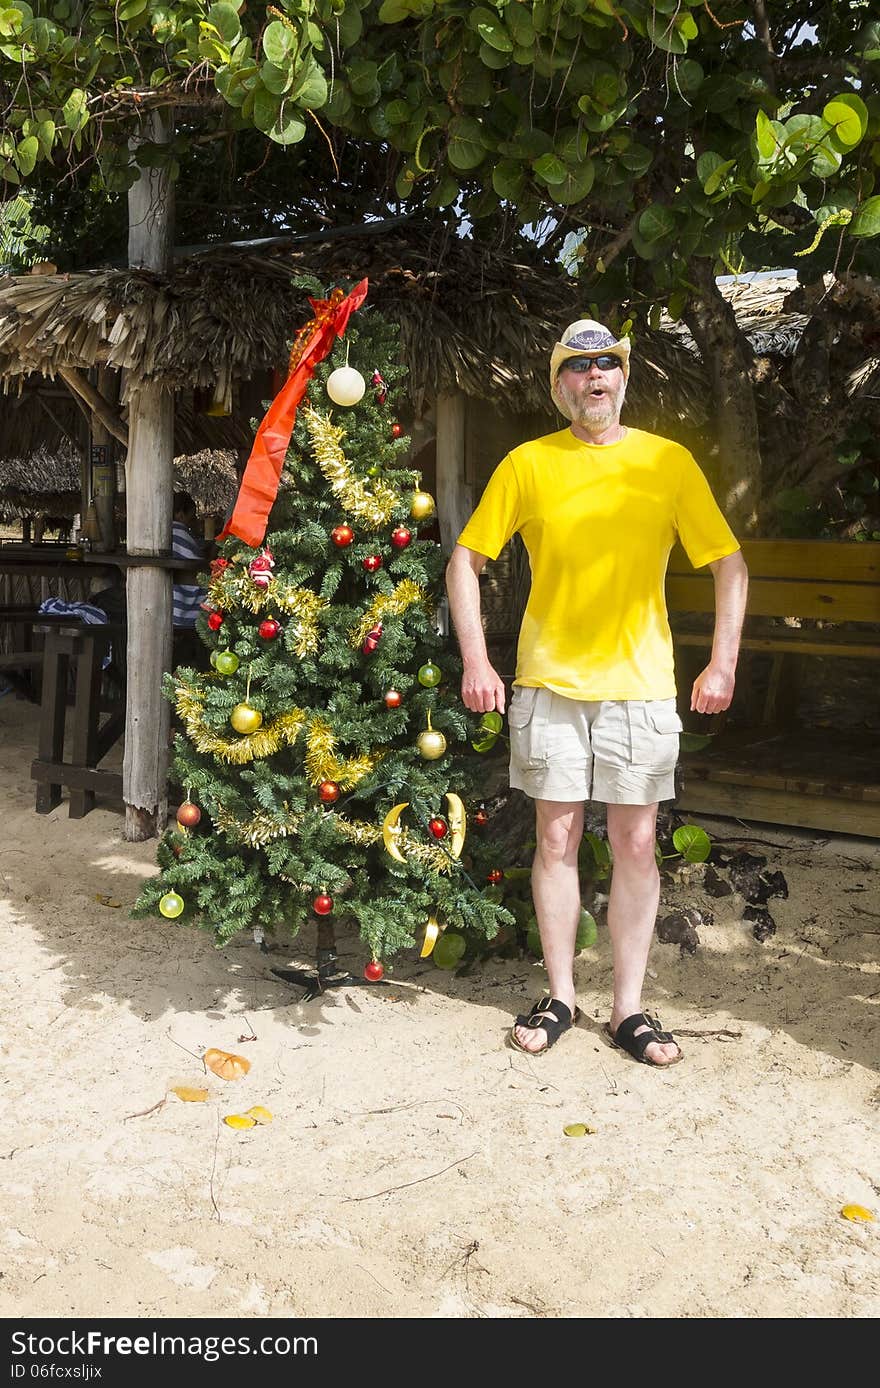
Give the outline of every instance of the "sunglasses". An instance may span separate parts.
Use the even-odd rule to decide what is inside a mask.
[[[592,357],[573,357],[566,360],[564,364],[565,369],[578,373],[587,373],[594,364],[603,372],[608,372],[615,369],[621,369],[622,365],[621,361],[616,355],[605,354]]]

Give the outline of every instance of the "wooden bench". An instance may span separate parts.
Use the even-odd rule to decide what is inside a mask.
[[[748,611],[742,642],[742,651],[770,653],[770,674],[757,734],[740,736],[732,757],[726,761],[721,746],[684,760],[686,790],[680,803],[689,809],[880,837],[880,771],[873,748],[865,741],[861,769],[850,747],[834,761],[835,730],[827,730],[823,759],[805,740],[802,764],[785,744],[785,729],[791,742],[800,657],[831,656],[872,661],[880,660],[880,543],[778,539],[747,541],[742,545],[750,576]],[[667,577],[667,602],[676,646],[680,693],[685,694],[710,645],[715,584],[710,570],[694,571],[681,550],[672,554]],[[741,668],[734,708],[750,688]],[[702,622],[700,631],[687,627],[688,616]]]

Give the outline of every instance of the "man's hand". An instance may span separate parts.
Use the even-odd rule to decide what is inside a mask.
[[[711,663],[698,675],[693,686],[690,706],[692,711],[711,714],[722,712],[729,707],[733,697],[735,681],[733,671]]]
[[[461,691],[464,704],[471,712],[484,713],[495,710],[502,714],[505,710],[506,693],[503,681],[488,661],[465,667],[462,679]]]

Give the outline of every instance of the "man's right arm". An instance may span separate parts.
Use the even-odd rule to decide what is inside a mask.
[[[503,714],[505,708],[505,687],[503,681],[489,662],[480,614],[479,576],[487,561],[487,556],[460,545],[456,545],[446,569],[446,583],[452,617],[463,661],[462,698],[467,708],[474,712],[483,713],[495,710]]]

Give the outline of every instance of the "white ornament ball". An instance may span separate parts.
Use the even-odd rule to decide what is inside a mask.
[[[365,392],[366,384],[364,377],[354,368],[346,366],[338,368],[332,372],[327,381],[326,388],[328,394],[333,402],[341,406],[353,406],[361,400]]]

